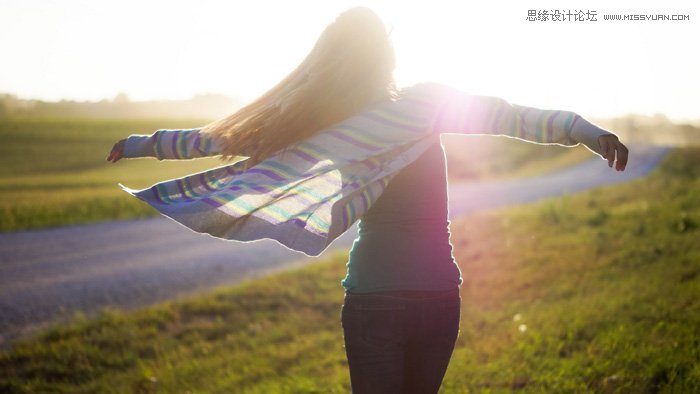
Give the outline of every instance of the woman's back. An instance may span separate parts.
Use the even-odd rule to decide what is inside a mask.
[[[381,196],[359,222],[359,236],[355,241],[349,255],[348,272],[342,284],[349,292],[362,293],[392,290],[448,290],[461,283],[459,270],[452,255],[452,246],[449,241],[447,184],[445,155],[438,135],[435,135],[434,142],[420,157],[400,171],[391,181]]]

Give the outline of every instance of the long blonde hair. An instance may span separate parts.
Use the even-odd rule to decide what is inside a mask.
[[[396,93],[393,75],[395,61],[393,48],[383,23],[377,15],[367,8],[357,7],[343,12],[324,30],[311,51],[298,67],[274,87],[252,102],[231,115],[208,124],[202,128],[202,132],[209,133],[219,142],[224,160],[237,156],[249,156],[246,167],[250,167],[270,156],[360,111],[370,104],[393,97]]]

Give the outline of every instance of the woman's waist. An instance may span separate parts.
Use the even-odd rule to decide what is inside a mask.
[[[383,217],[363,217],[358,224],[359,231],[367,233],[380,231],[383,233],[388,230],[395,234],[418,233],[427,231],[441,233],[449,233],[449,222],[446,217],[425,217],[421,218],[411,217],[402,218],[398,217]]]
[[[457,296],[459,295],[459,287],[457,286],[447,290],[424,290],[402,289],[381,291],[369,292],[360,292],[346,291],[346,296],[359,297],[381,296],[392,297],[416,299],[424,299],[447,298]]]

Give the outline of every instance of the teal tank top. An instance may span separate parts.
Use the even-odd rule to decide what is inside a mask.
[[[358,225],[358,235],[351,248],[347,265],[347,274],[341,283],[348,293],[364,293],[395,290],[450,290],[461,284],[461,274],[453,256],[449,230],[446,161],[445,154],[438,135],[435,143],[416,160],[401,170],[390,182],[383,193],[361,219]]]

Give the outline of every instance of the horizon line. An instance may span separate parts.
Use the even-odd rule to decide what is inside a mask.
[[[31,98],[24,97],[16,93],[4,91],[0,91],[0,99],[9,96],[21,101],[31,101],[57,104],[63,103],[95,104],[104,102],[117,103],[130,103],[167,102],[190,101],[199,97],[204,97],[209,96],[236,101],[243,106],[254,99],[246,100],[239,97],[217,92],[206,92],[194,93],[186,98],[164,98],[132,99],[127,92],[120,92],[110,97],[104,97],[100,99],[82,99],[64,97],[59,99]],[[700,115],[693,118],[671,116],[662,112],[649,113],[647,112],[627,112],[614,115],[602,116],[600,115],[590,116],[591,119],[608,120],[630,117],[640,117],[651,118],[661,115],[674,124],[689,124],[693,126],[700,127]],[[125,98],[121,99],[122,95]]]

